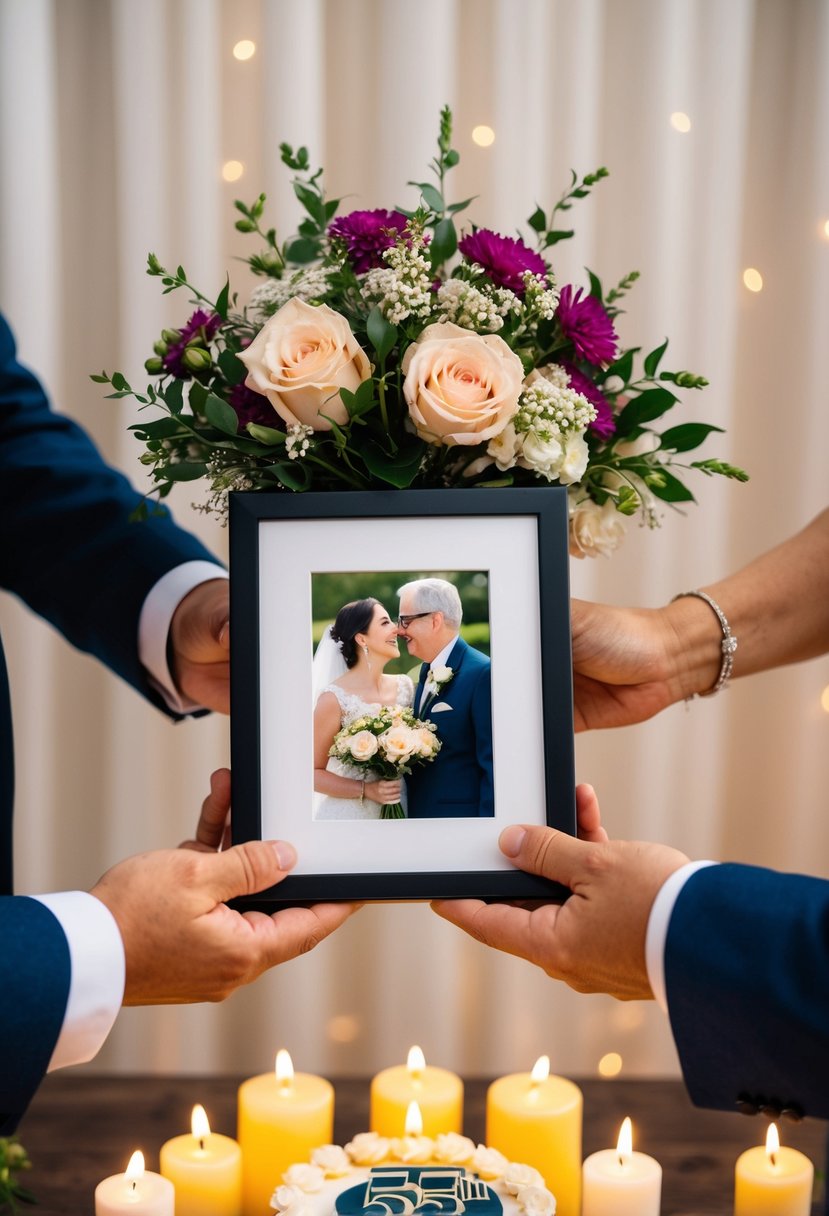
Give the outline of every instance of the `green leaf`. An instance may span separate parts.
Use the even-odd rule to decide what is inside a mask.
[[[90,378],[93,382],[98,383],[111,383],[110,379],[104,371],[101,375],[91,375]]]
[[[469,198],[452,204],[447,207],[448,211],[453,214],[466,209],[478,196],[472,196]]]
[[[181,433],[182,428],[178,419],[170,416],[165,416],[149,422],[131,425],[128,429],[133,432],[142,440],[152,440],[171,437]]]
[[[663,465],[659,469],[660,478],[664,484],[660,485],[648,482],[649,488],[654,495],[664,501],[673,503],[680,502],[695,502],[694,496],[681,481],[668,471]]]
[[[621,379],[626,386],[629,382],[631,377],[633,364],[633,359],[639,348],[631,348],[626,351],[607,369],[606,378],[617,377]]]
[[[458,244],[456,227],[453,220],[447,217],[439,221],[434,228],[430,251],[431,262],[433,267],[439,266],[448,260],[455,254]]]
[[[122,373],[116,371],[112,376],[110,381],[113,388],[119,391],[129,391],[129,385]]]
[[[603,300],[603,290],[601,282],[595,273],[587,269],[587,271],[590,281],[590,296],[597,299],[601,303]]]
[[[684,452],[694,449],[704,442],[708,435],[712,432],[724,433],[723,429],[713,425],[700,423],[686,423],[666,430],[661,436],[661,446],[664,451]]]
[[[203,414],[209,391],[204,385],[194,381],[191,385],[188,396],[188,402],[194,413]]]
[[[644,360],[644,372],[646,377],[650,378],[654,377],[668,344],[667,338],[660,346],[649,353]]]
[[[192,481],[205,476],[207,472],[207,467],[205,463],[181,462],[167,466],[162,470],[158,470],[158,476],[170,481]]]
[[[545,240],[545,247],[549,247],[558,243],[558,242],[572,238],[575,234],[575,230],[552,230],[547,232]]]
[[[365,465],[372,475],[400,489],[408,487],[417,475],[423,455],[423,444],[416,440],[401,447],[394,456],[389,456],[379,444],[370,441],[361,452]]]
[[[546,217],[543,209],[539,205],[527,222],[532,229],[539,233],[544,232],[546,228]]]
[[[225,285],[217,298],[216,302],[215,309],[218,314],[223,320],[227,320],[228,305],[230,285],[229,284],[229,276],[227,276]]]
[[[226,349],[220,353],[217,360],[218,365],[225,379],[232,387],[243,381],[247,374],[247,368],[233,351]]]
[[[294,180],[293,186],[296,197],[316,222],[319,228],[325,227],[325,215],[324,202],[318,193],[301,182]]]
[[[159,396],[169,410],[171,414],[180,414],[183,407],[183,390],[184,382],[180,379],[174,379],[165,390],[163,393],[159,393]]]
[[[444,212],[445,208],[445,203],[443,198],[439,191],[429,182],[423,182],[409,181],[407,184],[418,188],[427,206],[434,212],[439,214]]]
[[[265,425],[250,422],[246,428],[248,432],[254,439],[263,444],[269,446],[280,446],[285,444],[286,440],[286,436],[283,432]]]
[[[234,409],[226,402],[215,394],[209,393],[205,405],[205,413],[209,422],[219,430],[230,435],[236,435],[238,431],[238,417]]]
[[[310,237],[302,237],[288,244],[285,250],[285,258],[292,263],[302,265],[312,262],[319,256],[320,250],[319,241]]]
[[[369,314],[367,321],[367,334],[377,354],[381,364],[393,348],[397,340],[398,331],[384,316],[379,306],[374,306]]]
[[[269,471],[273,472],[281,484],[291,491],[300,492],[306,489],[310,483],[311,475],[307,467],[296,461],[284,461],[269,467]]]
[[[653,388],[643,392],[629,402],[617,417],[617,435],[622,436],[629,434],[631,430],[645,423],[660,417],[676,403],[677,397],[667,389],[661,388]]]

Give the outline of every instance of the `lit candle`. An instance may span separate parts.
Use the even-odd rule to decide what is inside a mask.
[[[229,1137],[211,1132],[205,1109],[199,1105],[193,1108],[191,1124],[193,1134],[178,1136],[167,1141],[160,1150],[160,1173],[175,1185],[175,1216],[240,1216],[242,1200],[241,1151],[236,1141]]]
[[[579,1216],[581,1199],[582,1093],[576,1085],[563,1078],[549,1075],[549,1057],[541,1056],[531,1073],[509,1075],[492,1082],[487,1095],[486,1142],[513,1162],[534,1166],[544,1177],[546,1185],[557,1199],[557,1216]]]
[[[812,1163],[805,1155],[790,1147],[780,1147],[777,1127],[773,1122],[768,1129],[765,1149],[759,1146],[747,1150],[736,1160],[734,1216],[808,1216],[811,1211],[814,1169]]]
[[[423,1118],[423,1135],[433,1138],[442,1133],[454,1132],[460,1134],[462,1127],[463,1085],[459,1076],[448,1070],[426,1065],[423,1051],[414,1045],[409,1051],[407,1064],[388,1068],[377,1074],[371,1083],[370,1100],[370,1129],[382,1136],[395,1137],[401,1134],[409,1104],[413,1101],[417,1102]]]
[[[307,1161],[312,1148],[331,1143],[333,1136],[334,1090],[327,1080],[310,1074],[294,1073],[290,1056],[286,1050],[277,1054],[275,1071],[254,1077],[242,1083],[238,1092],[238,1138],[242,1154],[243,1199],[242,1204],[243,1216],[260,1216],[269,1210],[269,1200],[276,1187],[282,1183],[282,1175],[291,1164]]]
[[[620,1130],[616,1149],[603,1150],[592,1154],[585,1161],[583,1167],[583,1216],[660,1216],[662,1169],[658,1162],[648,1155],[632,1151],[632,1130],[630,1118],[625,1118]]]
[[[124,1213],[129,1213],[133,1216],[174,1216],[175,1194],[173,1184],[167,1179],[144,1169],[144,1156],[139,1150],[132,1155],[125,1173],[111,1176],[100,1182],[95,1191],[95,1216],[120,1216]]]

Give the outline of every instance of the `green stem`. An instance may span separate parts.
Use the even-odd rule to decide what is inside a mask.
[[[315,464],[359,489],[367,489],[370,483],[364,479],[347,476],[343,471],[330,464],[318,456],[307,453],[305,459]]]

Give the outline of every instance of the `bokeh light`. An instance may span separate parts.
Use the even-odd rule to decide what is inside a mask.
[[[743,276],[743,283],[748,290],[754,293],[758,293],[762,291],[764,286],[762,274],[756,268],[751,267],[744,269]]]
[[[688,133],[691,129],[691,121],[689,116],[685,112],[677,111],[671,114],[670,123],[675,130],[681,133]]]
[[[244,167],[241,161],[235,160],[228,160],[222,167],[222,178],[227,182],[234,182],[240,179],[244,172]]]
[[[256,50],[256,44],[250,40],[245,39],[237,42],[233,48],[233,56],[240,61],[246,61],[252,58]]]
[[[623,1061],[621,1055],[616,1052],[610,1052],[602,1056],[598,1063],[597,1069],[599,1076],[607,1078],[618,1076],[622,1069],[623,1065]]]
[[[475,143],[482,147],[488,147],[495,141],[495,133],[493,129],[486,125],[477,125],[472,132],[472,138]]]

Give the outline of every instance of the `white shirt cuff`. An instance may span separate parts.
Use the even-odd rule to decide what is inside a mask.
[[[96,1055],[110,1031],[122,1003],[125,980],[125,958],[122,940],[116,921],[107,907],[90,893],[76,891],[33,896],[49,909],[58,920],[65,934],[69,948],[71,973],[69,993],[62,1028],[47,1071],[88,1061]]]
[[[664,1012],[668,1011],[667,995],[665,981],[664,957],[668,928],[675,903],[683,887],[692,874],[701,869],[716,864],[712,861],[702,860],[685,864],[670,875],[659,891],[652,906],[647,927],[645,952],[648,978],[656,1000]]]
[[[173,568],[158,580],[145,599],[139,620],[139,658],[149,677],[152,685],[163,697],[172,712],[186,714],[203,707],[178,694],[167,661],[167,644],[172,618],[178,605],[190,591],[203,582],[228,577],[227,571],[217,564],[206,561],[190,561]]]

